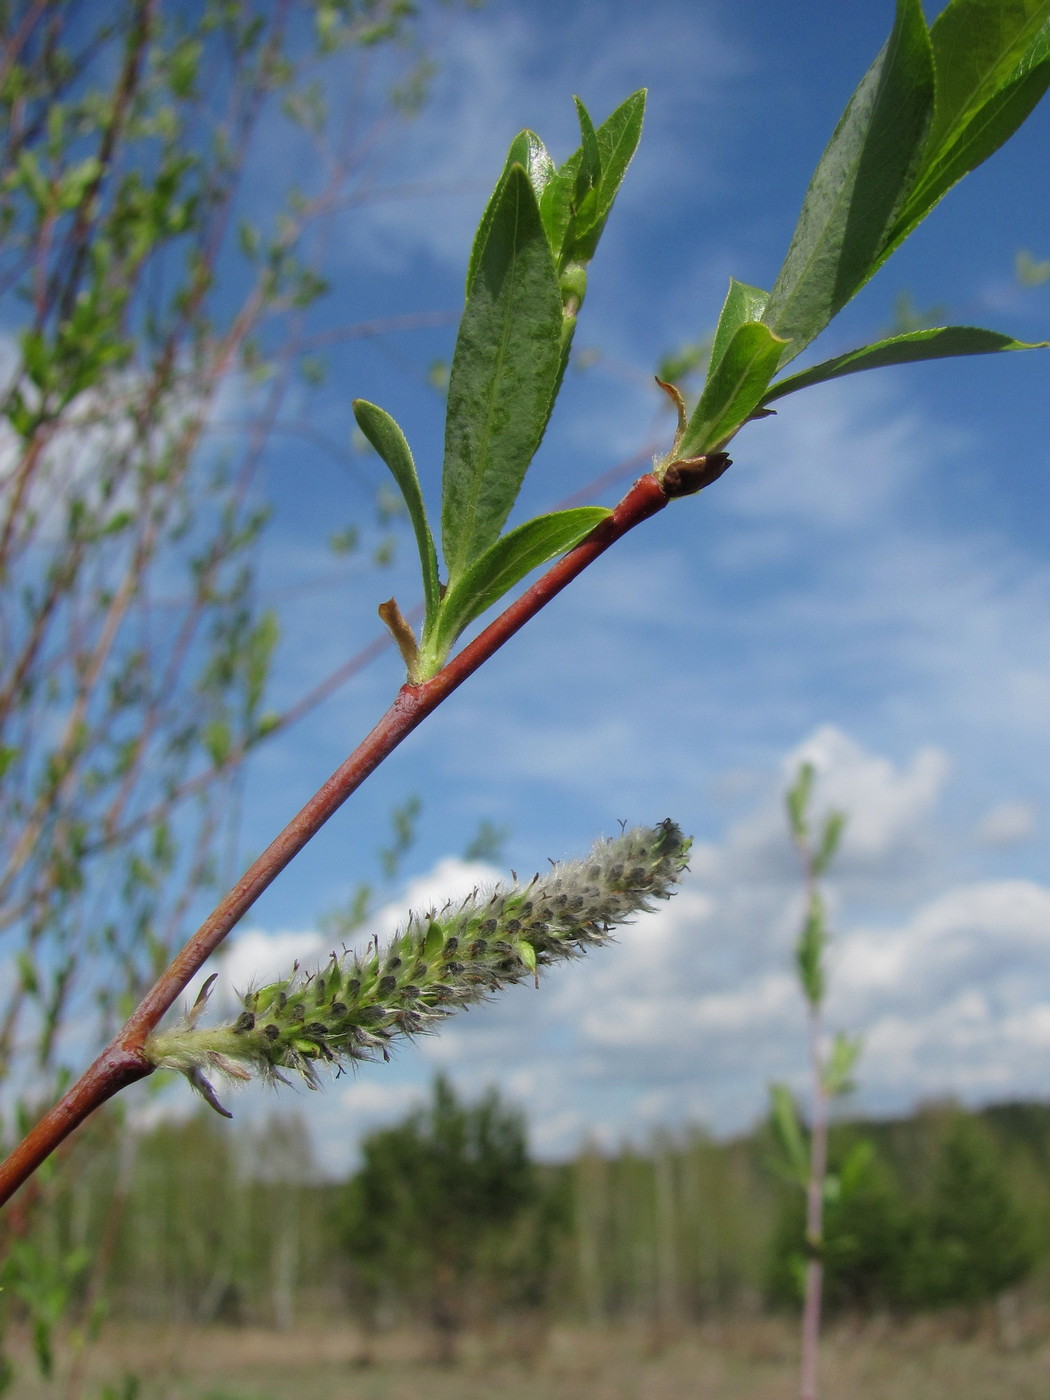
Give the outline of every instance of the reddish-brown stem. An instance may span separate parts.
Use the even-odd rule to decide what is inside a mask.
[[[611,514],[507,608],[436,675],[420,685],[404,685],[390,708],[371,732],[248,869],[157,980],[114,1041],[0,1165],[0,1202],[1,1206],[71,1132],[99,1106],[127,1085],[150,1074],[153,1068],[143,1052],[144,1042],[190,981],[260,895],[365,779],[426,717],[531,618],[621,536],[666,506],[669,498],[657,478],[650,474],[639,479]]]

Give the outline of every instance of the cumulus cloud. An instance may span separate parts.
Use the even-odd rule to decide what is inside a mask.
[[[975,834],[978,841],[988,846],[1005,848],[1025,842],[1033,836],[1037,828],[1039,813],[1035,803],[1023,800],[1002,801],[989,808],[978,824]]]
[[[612,22],[607,10],[568,9],[560,18],[557,48],[553,52],[544,29],[525,13],[483,11],[459,17],[445,37],[425,121],[414,126],[392,155],[384,184],[413,196],[410,200],[377,200],[355,209],[347,224],[348,254],[388,269],[423,253],[457,268],[463,264],[481,206],[501,166],[512,134],[525,127],[538,130],[559,162],[579,144],[579,132],[569,94],[578,91],[598,122],[639,86],[653,86],[643,151],[622,194],[621,206],[650,210],[654,200],[663,201],[668,182],[678,179],[685,158],[696,181],[712,179],[718,148],[712,120],[721,97],[748,67],[750,62],[701,6],[684,9],[658,1],[643,13],[623,5]]]
[[[782,1079],[804,1089],[807,1074],[804,1009],[792,962],[801,908],[800,872],[786,832],[782,793],[802,760],[815,765],[813,812],[842,807],[851,816],[828,887],[835,934],[830,963],[829,1024],[864,1036],[857,1108],[898,1111],[927,1096],[950,1094],[972,1099],[1041,1092],[1041,1068],[1050,1039],[1050,889],[1026,879],[952,880],[937,857],[950,759],[931,747],[898,762],[871,750],[835,727],[823,724],[785,755],[745,814],[714,840],[696,843],[691,871],[674,900],[622,932],[614,945],[546,976],[539,990],[523,986],[451,1020],[439,1034],[399,1051],[390,1065],[366,1066],[328,1095],[310,1096],[318,1154],[329,1171],[344,1170],[364,1132],[399,1119],[425,1097],[427,1080],[440,1069],[471,1097],[494,1083],[527,1110],[536,1151],[558,1157],[588,1138],[607,1143],[693,1120],[723,1132],[743,1129],[764,1112],[769,1082]],[[239,936],[223,966],[224,984],[242,986],[284,970],[292,959],[324,958],[328,949],[316,931],[267,933],[255,928]],[[459,897],[496,877],[491,867],[448,858],[408,884],[402,896],[382,909],[362,937],[387,937],[409,909]],[[937,889],[902,903],[900,882],[919,856],[942,881]]]

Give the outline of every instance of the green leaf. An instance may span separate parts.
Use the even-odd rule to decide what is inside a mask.
[[[850,1037],[840,1032],[835,1034],[822,1077],[825,1090],[830,1096],[837,1097],[847,1094],[853,1089],[853,1075],[863,1049],[863,1040],[859,1037]]]
[[[531,183],[521,166],[513,165],[501,180],[483,245],[479,251],[456,344],[449,381],[442,510],[443,547],[451,582],[497,539],[547,425],[561,369],[562,302],[557,276]]]
[[[933,121],[920,166],[904,208],[900,212],[884,257],[897,246],[954,184],[997,150],[1026,118],[1050,85],[1050,3],[1046,0],[955,0],[939,15],[931,30],[936,77],[937,96]]]
[[[1,780],[13,762],[19,757],[20,751],[15,747],[4,745],[0,745],[0,778]]]
[[[545,186],[540,202],[540,211],[544,227],[553,256],[560,266],[562,259],[562,252],[573,216],[576,169],[581,155],[577,152],[558,168],[556,175]]]
[[[708,376],[712,373],[723,358],[735,332],[744,324],[761,320],[770,293],[731,278],[728,292],[719,317],[711,347],[708,365]]]
[[[885,248],[891,227],[909,191],[933,112],[934,78],[931,44],[919,0],[897,0],[895,23],[890,38],[852,96],[810,183],[789,251],[771,293],[764,318],[773,331],[791,342],[789,359],[798,354],[872,275]]]
[[[806,914],[796,948],[796,964],[804,995],[812,1008],[817,1008],[823,1002],[826,990],[826,981],[824,963],[824,951],[828,941],[828,937],[823,900],[818,892],[814,891],[810,896]]]
[[[871,369],[932,359],[1048,347],[1050,342],[1024,343],[998,332],[975,327],[956,326],[924,329],[913,331],[849,351],[789,377],[775,382],[761,400],[763,405],[807,387],[846,375]]]
[[[561,266],[573,261],[586,263],[592,258],[621,184],[640,140],[646,100],[645,89],[633,93],[595,130],[582,103],[576,100],[584,144],[564,162],[553,179],[545,186],[541,203],[541,212],[554,255]]]
[[[774,1084],[771,1088],[771,1121],[775,1136],[785,1159],[783,1165],[784,1173],[791,1181],[804,1188],[808,1183],[810,1171],[809,1154],[794,1097],[786,1085]]]
[[[818,877],[826,871],[837,850],[847,823],[847,814],[840,810],[834,810],[828,814],[825,820],[819,847],[812,857],[813,875]]]
[[[231,753],[233,746],[233,741],[229,726],[225,722],[216,719],[208,722],[201,731],[201,739],[205,750],[214,767],[221,768]]]
[[[391,471],[403,496],[415,533],[422,571],[427,620],[436,614],[440,596],[436,551],[412,454],[404,434],[394,419],[382,409],[361,398],[352,403],[355,418],[361,430]]]
[[[527,129],[519,133],[511,145],[506,162],[506,169],[515,164],[521,165],[528,175],[538,200],[547,185],[557,172],[555,164],[538,135]]]
[[[751,321],[739,326],[733,333],[718,363],[709,374],[698,404],[676,449],[679,458],[690,458],[722,447],[749,418],[761,401],[782,356],[784,342],[763,323]]]
[[[501,176],[484,211],[475,236],[469,261],[466,284],[468,293],[476,275],[478,264],[487,242],[492,221],[503,197],[503,186],[512,168],[517,165],[524,169],[539,201],[545,189],[556,177],[556,167],[539,137],[526,128],[518,134],[511,143]]]
[[[592,258],[626,172],[640,141],[646,98],[646,90],[640,90],[626,99],[595,132],[600,168],[600,173],[587,199],[583,201],[572,230],[571,244],[564,249],[565,256],[574,261],[587,262]]]
[[[601,154],[597,134],[589,114],[583,103],[577,95],[574,101],[581,133],[580,157],[575,172],[575,203],[578,208],[600,181],[602,170]]]
[[[937,83],[935,113],[927,144],[932,151],[950,144],[971,119],[997,93],[1015,80],[1018,68],[1030,58],[1037,41],[1046,42],[1046,29],[1050,14],[1049,0],[952,0],[939,14],[930,30]]]
[[[96,157],[87,157],[64,173],[58,187],[57,198],[62,211],[68,211],[76,208],[83,198],[88,189],[99,177],[102,171],[102,165]]]
[[[846,1156],[839,1173],[841,1198],[847,1198],[863,1185],[875,1162],[875,1146],[869,1139],[861,1139],[853,1144]]]
[[[435,628],[424,636],[421,651],[420,671],[423,680],[439,669],[455,640],[470,623],[501,598],[534,568],[571,549],[612,512],[602,507],[582,507],[533,518],[499,539],[450,584],[441,603]]]
[[[807,812],[816,770],[812,763],[806,761],[800,765],[795,782],[786,794],[786,803],[791,831],[795,840],[801,842],[806,840],[808,835]]]

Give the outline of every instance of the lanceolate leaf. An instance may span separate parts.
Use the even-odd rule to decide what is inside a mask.
[[[913,188],[896,222],[884,257],[897,246],[954,184],[1002,145],[1030,113],[1050,84],[1050,0],[953,0],[936,20],[931,32],[936,72],[937,96],[933,122]]]
[[[501,537],[450,584],[442,601],[435,627],[423,637],[420,667],[423,678],[439,669],[454,642],[466,626],[501,598],[534,568],[568,551],[611,513],[603,507],[581,507],[534,518]]]
[[[838,377],[870,369],[932,359],[1049,347],[1050,342],[1024,343],[997,332],[976,327],[954,326],[913,331],[844,353],[802,372],[775,382],[760,400],[763,406],[790,393]]]
[[[391,471],[402,493],[415,534],[420,557],[427,619],[435,614],[440,598],[436,550],[429,526],[415,466],[409,446],[400,427],[388,413],[367,401],[358,398],[353,405],[355,418],[362,431]]]
[[[972,118],[997,92],[1015,80],[1017,70],[1031,53],[1033,45],[1043,36],[1050,16],[1049,0],[951,0],[932,24],[931,35],[937,81],[935,113],[929,137],[929,148],[936,150],[951,143]]]
[[[538,200],[546,186],[556,173],[556,166],[540,138],[530,130],[526,129],[519,133],[511,145],[506,162],[506,168],[518,163],[526,170]]]
[[[580,159],[576,171],[576,203],[578,207],[600,181],[602,170],[601,154],[597,134],[587,109],[578,96],[574,98],[581,135]]]
[[[769,294],[759,289],[731,278],[728,292],[719,317],[712,344],[708,365],[708,377],[713,373],[721,361],[736,331],[747,322],[761,320]]]
[[[466,282],[468,290],[472,284],[476,273],[478,262],[486,245],[493,217],[502,197],[503,182],[513,166],[518,164],[525,170],[538,200],[557,172],[553,161],[539,137],[532,130],[525,129],[518,134],[511,144],[501,177],[482,216],[472,247]]]
[[[810,183],[787,256],[770,295],[764,318],[772,330],[791,343],[787,358],[794,357],[812,340],[873,273],[899,209],[907,195],[932,116],[934,83],[932,52],[920,0],[897,0],[896,20],[890,38],[852,96]]]
[[[572,261],[587,262],[593,257],[599,238],[627,169],[640,140],[646,97],[644,89],[628,97],[596,130],[582,104],[576,101],[584,144],[560,166],[556,177],[545,186],[540,207],[554,254],[561,264]]]
[[[793,1095],[786,1085],[774,1084],[771,1088],[772,1125],[784,1159],[776,1164],[781,1173],[794,1183],[804,1187],[809,1179],[809,1152]]]
[[[561,366],[562,301],[556,270],[540,218],[534,189],[521,165],[514,165],[505,173],[487,213],[488,225],[475,264],[451,367],[446,425],[442,515],[443,547],[451,583],[496,540],[519,491],[521,481],[546,429]]]
[[[627,99],[596,131],[601,166],[600,177],[586,205],[580,212],[575,225],[573,243],[569,253],[574,260],[588,261],[593,255],[627,169],[640,141],[646,98],[645,90],[640,90]]]
[[[676,455],[681,458],[694,457],[721,447],[751,415],[759,404],[775,372],[784,348],[784,342],[761,322],[746,322],[734,332],[716,368],[708,377],[699,402],[676,449]]]

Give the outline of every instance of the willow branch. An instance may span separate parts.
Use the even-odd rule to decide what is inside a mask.
[[[652,473],[639,479],[612,513],[569,553],[560,559],[434,676],[421,684],[403,686],[390,708],[364,740],[304,806],[231,889],[154,984],[116,1038],[0,1166],[0,1205],[5,1201],[82,1121],[122,1088],[151,1074],[153,1067],[142,1051],[144,1042],[215,950],[271,883],[347,799],[415,728],[509,639],[609,547],[636,526],[661,510],[672,496],[700,489],[717,471],[705,479],[665,487]]]

